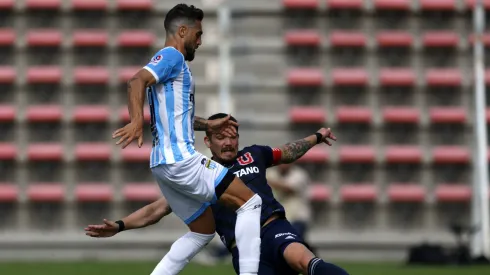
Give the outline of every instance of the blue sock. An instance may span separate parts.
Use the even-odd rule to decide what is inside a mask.
[[[314,258],[309,262],[308,267],[308,275],[349,275],[345,270],[333,264],[327,263],[322,260],[322,259],[318,258]]]

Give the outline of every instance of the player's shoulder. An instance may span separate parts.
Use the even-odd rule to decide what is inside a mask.
[[[179,52],[176,48],[172,47],[165,47],[157,52],[154,56],[152,60],[153,61],[157,61],[164,60],[171,61],[177,63],[182,63],[184,62],[184,58],[181,52]]]
[[[254,154],[262,153],[265,151],[270,151],[273,149],[269,146],[263,145],[254,144],[243,148],[240,152],[241,152],[244,154],[248,152]]]

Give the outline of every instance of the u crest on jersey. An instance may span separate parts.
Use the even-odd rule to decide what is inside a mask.
[[[242,156],[240,156],[237,160],[239,164],[243,166],[246,165],[250,164],[254,162],[254,160],[249,151]]]

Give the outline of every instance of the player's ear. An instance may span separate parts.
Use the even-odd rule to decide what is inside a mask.
[[[208,136],[206,135],[204,138],[204,142],[209,149],[211,146],[211,142]]]
[[[187,33],[188,29],[187,26],[183,25],[179,27],[179,36],[182,38],[184,38]]]

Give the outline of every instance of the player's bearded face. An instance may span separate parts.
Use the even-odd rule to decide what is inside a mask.
[[[210,148],[214,156],[222,161],[226,162],[230,162],[236,159],[238,149],[238,136],[232,138],[223,136],[225,135],[218,134],[213,136],[211,140],[211,146]]]
[[[184,47],[186,52],[186,56],[185,57],[186,61],[192,61],[195,57],[195,53],[197,49],[201,44],[202,29],[202,25],[200,21],[196,21],[194,26],[189,28],[189,31],[186,37],[186,39],[184,43]]]
[[[187,41],[184,45],[186,53],[185,59],[187,60],[185,61],[190,61],[194,60],[195,56],[196,47],[193,45],[195,44],[191,42],[193,41]]]

